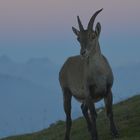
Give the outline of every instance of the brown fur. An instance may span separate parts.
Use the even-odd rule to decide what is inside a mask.
[[[97,23],[95,30],[95,31],[91,30],[91,26],[93,26],[92,21],[93,23],[97,14],[102,10],[98,10],[92,17],[89,23],[87,31],[86,29],[85,31],[79,17],[78,18],[78,22],[80,30],[80,31],[76,29],[73,27],[73,31],[76,35],[81,47],[80,55],[75,56],[68,58],[61,69],[59,74],[59,78],[60,84],[62,88],[64,99],[64,108],[66,115],[66,127],[65,140],[69,140],[71,125],[71,97],[73,96],[79,101],[83,104],[81,106],[83,114],[86,119],[88,127],[89,130],[91,134],[92,140],[98,140],[98,137],[96,127],[96,113],[94,103],[102,99],[105,99],[105,101],[107,109],[107,115],[109,116],[111,127],[111,131],[115,137],[117,135],[117,131],[113,120],[112,103],[112,94],[111,90],[113,83],[113,74],[110,66],[106,58],[102,55],[99,44],[99,41],[98,41],[101,29],[100,23]],[[89,109],[91,116],[90,118],[87,112],[88,112]]]

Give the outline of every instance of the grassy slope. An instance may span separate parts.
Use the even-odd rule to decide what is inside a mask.
[[[116,140],[140,140],[140,96],[135,96],[135,97],[119,103],[119,104],[114,105],[113,110],[114,108],[114,114],[116,123],[119,130],[120,136],[121,137]],[[61,121],[60,121],[55,125],[54,125],[47,129],[36,133],[25,135],[18,136],[6,138],[1,140],[63,140],[64,133],[65,129],[65,123]],[[74,140],[90,140],[90,137],[88,132],[86,128],[86,124],[84,119],[82,118],[80,118],[74,121],[73,122],[72,130],[71,135],[71,139]],[[98,116],[97,121],[98,127],[99,139],[104,140],[108,140],[112,139],[110,135],[108,121],[107,119],[104,111],[102,111]]]

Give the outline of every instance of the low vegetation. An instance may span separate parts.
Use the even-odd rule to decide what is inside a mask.
[[[140,95],[138,96],[136,96],[129,99],[121,102],[113,106],[114,113],[115,119],[120,135],[121,136],[117,139],[115,140],[140,140]],[[1,140],[63,140],[65,128],[65,123],[62,121],[58,121],[57,123],[52,125],[47,129],[31,134],[22,135],[18,136],[9,137]],[[81,117],[73,121],[73,123],[71,135],[71,140],[90,140],[90,136],[87,130],[86,123],[84,119],[84,118]],[[108,124],[108,120],[105,114],[104,108],[103,111],[98,114],[97,122],[99,138],[101,140],[111,140],[112,138],[110,135],[109,127]]]

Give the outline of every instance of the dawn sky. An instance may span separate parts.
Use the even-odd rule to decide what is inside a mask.
[[[69,1],[65,0],[14,0],[1,0],[0,3],[0,55],[7,54],[12,58],[18,61],[22,61],[26,60],[31,57],[48,57],[56,63],[62,64],[68,56],[74,55],[79,53],[79,46],[71,29],[72,25],[73,26],[77,27],[77,23],[76,16],[79,15],[83,23],[84,27],[86,27],[89,20],[93,13],[100,8],[105,8],[98,16],[96,20],[101,22],[102,28],[100,40],[101,48],[103,52],[110,60],[113,66],[119,66],[124,64],[136,62],[140,62],[140,54],[139,56],[140,48],[140,8],[140,0],[127,1],[129,0],[119,0],[115,1],[109,0],[100,0],[96,1],[90,0],[83,1],[77,0],[73,0]]]

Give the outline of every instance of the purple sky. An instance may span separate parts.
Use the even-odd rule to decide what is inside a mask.
[[[103,46],[109,46],[109,48],[102,48],[108,56],[113,58],[114,63],[118,63],[118,66],[121,60],[117,61],[117,50],[123,58],[123,54],[125,51],[126,55],[124,63],[128,63],[131,59],[128,58],[134,57],[132,62],[139,58],[137,56],[140,49],[136,46],[140,45],[139,37],[140,35],[140,27],[139,29],[140,21],[140,0],[127,1],[129,0],[119,0],[115,1],[109,0],[100,0],[96,1],[90,0],[83,1],[79,0],[40,0],[1,0],[0,3],[0,55],[6,53],[10,55],[15,58],[20,59],[27,57],[38,56],[45,56],[44,50],[42,49],[46,48],[46,56],[48,55],[51,59],[55,61],[59,60],[59,64],[65,58],[70,55],[75,54],[79,52],[79,48],[74,46],[78,45],[73,34],[71,30],[71,26],[77,27],[76,15],[79,15],[85,27],[87,26],[89,19],[95,11],[101,8],[105,8],[104,9],[97,18],[95,22],[100,21],[102,26],[102,32],[101,36],[100,41]],[[26,48],[25,53],[21,54],[19,48],[18,48],[16,53],[13,49],[6,49],[5,47],[20,47],[20,49]],[[29,51],[33,53],[26,53],[29,48],[37,47],[41,49],[35,52],[31,50]],[[64,45],[68,46],[72,45],[72,47],[65,48]],[[53,53],[55,48],[58,54]],[[134,55],[131,54],[134,48]],[[110,47],[114,45],[114,47],[119,46],[116,48]],[[60,60],[57,58],[60,54]],[[133,44],[133,49],[131,48]],[[116,53],[116,59],[114,55],[115,55]]]
[[[111,31],[111,30],[120,29],[120,28],[126,30],[133,28],[132,30],[138,30],[134,27],[140,25],[140,11],[139,7],[140,5],[140,1],[136,0],[131,1],[125,0],[119,0],[115,1],[109,0],[103,1],[105,0],[92,1],[94,0],[89,0],[81,2],[81,0],[73,0],[69,1],[65,0],[36,0],[9,0],[11,1],[5,0],[1,0],[0,5],[0,25],[1,35],[4,40],[13,39],[34,39],[36,38],[41,39],[51,38],[50,33],[54,33],[57,31],[69,34],[69,29],[72,25],[76,25],[76,15],[80,15],[84,24],[86,25],[88,20],[95,11],[101,8],[105,8],[98,18],[103,24],[105,29]]]

